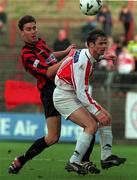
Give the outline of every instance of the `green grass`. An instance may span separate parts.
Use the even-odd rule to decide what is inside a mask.
[[[21,153],[22,153],[29,147],[31,143],[7,142],[1,142],[0,145],[0,179],[5,180],[36,180],[40,179],[55,180],[70,180],[68,179],[75,180],[79,179],[92,180],[90,179],[99,180],[133,180],[137,179],[137,173],[136,169],[137,165],[137,157],[136,159],[137,147],[134,145],[114,145],[113,148],[113,152],[121,156],[126,157],[128,158],[127,162],[119,167],[114,167],[108,170],[103,170],[102,169],[101,174],[97,175],[87,174],[89,175],[83,176],[78,175],[75,173],[69,173],[64,170],[64,166],[65,164],[68,160],[75,146],[75,144],[57,144],[53,146],[46,150],[34,159],[26,164],[19,174],[17,175],[9,175],[7,172],[8,167],[15,156],[20,154]],[[97,165],[100,169],[100,149],[99,145],[95,145],[94,151],[92,157],[92,159]]]

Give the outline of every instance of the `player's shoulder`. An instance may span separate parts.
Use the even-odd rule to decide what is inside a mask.
[[[88,58],[87,59],[88,55],[87,57],[88,53],[88,49],[86,48],[82,49],[81,49],[79,58],[83,60],[84,61],[86,61]]]
[[[31,50],[32,48],[30,46],[26,45],[24,45],[21,50],[21,52],[22,54]]]

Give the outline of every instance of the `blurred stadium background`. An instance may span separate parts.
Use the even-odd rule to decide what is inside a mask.
[[[47,128],[43,128],[44,118],[38,92],[35,87],[35,80],[24,71],[19,60],[19,56],[22,43],[21,39],[19,37],[17,26],[17,22],[20,17],[26,14],[30,14],[36,17],[38,26],[39,26],[40,35],[44,37],[51,48],[60,28],[65,28],[67,31],[70,39],[72,43],[76,43],[79,48],[84,47],[84,42],[82,38],[81,31],[82,24],[86,21],[87,17],[82,14],[79,9],[79,0],[0,0],[0,4],[4,4],[8,19],[5,32],[0,35],[0,142],[0,157],[6,152],[10,153],[10,147],[14,151],[10,158],[5,162],[3,159],[4,164],[4,168],[6,168],[8,162],[14,157],[16,146],[11,142],[13,142],[18,146],[20,146],[19,153],[25,148],[25,144],[19,144],[20,140],[22,143],[32,141],[45,133]],[[134,72],[127,75],[122,75],[115,71],[111,71],[97,70],[94,75],[92,86],[93,90],[93,95],[97,101],[110,111],[113,121],[113,129],[114,143],[118,149],[113,148],[122,154],[127,146],[133,146],[134,152],[130,149],[131,154],[137,152],[137,129],[137,72]],[[134,20],[137,16],[137,1],[123,1],[103,0],[109,7],[111,11],[114,23],[113,26],[112,36],[117,37],[123,32],[123,28],[118,18],[120,10],[123,5],[128,5],[134,16]],[[62,120],[62,133],[61,142],[74,142],[81,129],[76,127],[72,124]],[[122,177],[124,179],[135,179],[137,177],[134,173],[134,176]],[[111,177],[107,174],[106,178],[104,174],[104,179],[116,179],[115,177]],[[2,175],[5,180],[9,180],[9,176]],[[51,177],[48,179],[60,179],[58,174],[57,177]],[[133,166],[137,168],[137,161],[133,162]],[[63,174],[62,179],[68,178],[70,177]],[[137,25],[135,20],[135,31],[137,32]],[[74,147],[72,143],[69,149],[66,144],[68,150]],[[114,170],[112,173],[121,173]],[[58,153],[58,148],[56,145],[55,148]],[[120,144],[121,146],[122,151],[120,151]],[[14,142],[18,140],[18,144]],[[69,150],[69,154],[73,150]],[[38,176],[38,178],[42,178],[42,176]],[[21,98],[18,97],[20,93]],[[15,180],[17,178],[11,177]],[[1,174],[1,168],[0,171],[0,178]],[[98,141],[98,135],[97,137],[97,143]],[[27,178],[24,175],[23,178]]]

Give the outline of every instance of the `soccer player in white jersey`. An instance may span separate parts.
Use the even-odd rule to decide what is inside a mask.
[[[56,87],[54,91],[53,98],[54,104],[56,108],[65,119],[68,119],[80,126],[83,127],[84,130],[77,140],[76,146],[74,152],[69,161],[64,168],[68,171],[75,171],[80,174],[84,174],[88,173],[88,168],[86,173],[83,169],[83,167],[87,167],[82,163],[83,156],[87,150],[93,137],[98,129],[100,134],[101,152],[101,165],[104,170],[113,166],[117,166],[125,162],[127,158],[121,158],[115,155],[112,155],[112,138],[111,119],[110,115],[107,110],[103,108],[100,104],[98,104],[88,92],[89,86],[89,79],[92,78],[92,74],[94,69],[94,64],[105,58],[107,60],[117,61],[115,56],[107,52],[107,38],[104,32],[100,30],[94,30],[89,33],[87,40],[87,49],[77,49],[72,51],[67,59],[62,64],[59,69],[55,78]]]

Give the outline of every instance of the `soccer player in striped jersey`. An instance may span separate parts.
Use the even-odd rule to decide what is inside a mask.
[[[46,148],[58,142],[60,136],[61,122],[60,114],[59,113],[55,108],[53,104],[53,92],[55,87],[54,80],[55,75],[59,67],[64,60],[64,59],[59,62],[57,60],[58,57],[64,57],[69,54],[71,50],[75,48],[75,44],[70,45],[68,48],[63,51],[56,52],[52,52],[51,50],[43,39],[39,38],[38,37],[38,32],[35,18],[29,15],[26,15],[21,18],[18,23],[19,31],[20,29],[20,34],[25,44],[22,49],[21,52],[21,56],[22,62],[26,71],[35,77],[37,81],[37,86],[40,92],[41,100],[44,108],[47,126],[48,130],[48,134],[36,140],[32,145],[24,154],[20,156],[15,158],[9,168],[9,173],[16,174],[17,174],[24,165],[27,162],[34,157],[39,154]],[[94,137],[91,143],[90,147],[91,147],[87,153],[84,158],[84,160],[88,160],[94,144]],[[91,165],[90,168],[91,172],[96,173],[101,172],[93,165]],[[82,171],[85,171],[83,167],[83,170],[81,167]]]

